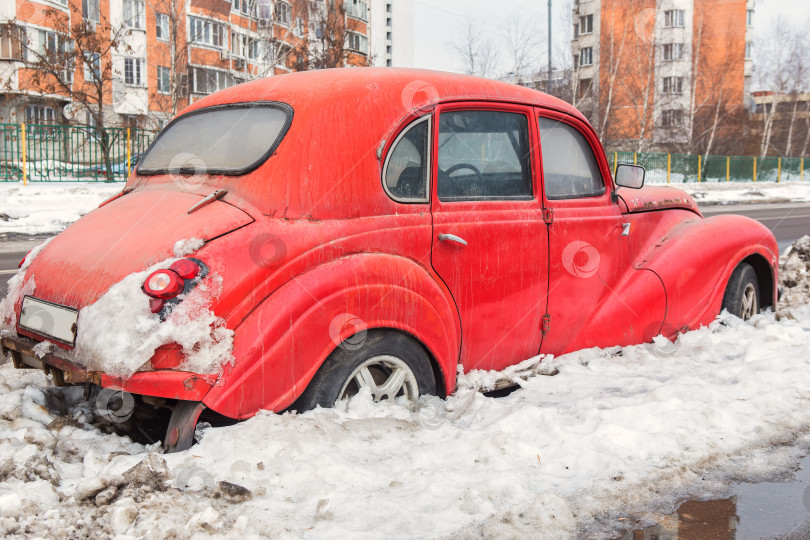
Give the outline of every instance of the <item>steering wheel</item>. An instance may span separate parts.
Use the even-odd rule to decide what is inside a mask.
[[[448,169],[443,172],[448,176],[454,172],[464,169],[468,169],[478,176],[478,179],[481,180],[482,178],[482,174],[480,170],[474,166],[470,164],[464,163],[458,163],[448,168]]]

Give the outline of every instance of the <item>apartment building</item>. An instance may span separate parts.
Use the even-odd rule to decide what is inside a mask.
[[[300,70],[347,65],[367,65],[370,59],[368,5],[362,0],[139,0],[1,0],[0,5],[0,123],[55,123],[92,124],[99,120],[82,103],[89,103],[92,110],[101,99],[104,125],[157,128],[191,102],[213,92],[248,80]]]
[[[573,0],[574,36],[572,44],[575,104],[586,112],[603,137],[613,141],[643,141],[646,149],[688,144],[714,119],[724,117],[729,110],[742,107],[749,88],[752,70],[753,17],[756,0]]]
[[[389,67],[415,67],[414,58],[415,0],[370,0],[371,46],[372,61],[374,66]]]

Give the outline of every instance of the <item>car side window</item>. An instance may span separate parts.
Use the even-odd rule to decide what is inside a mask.
[[[427,202],[428,198],[429,126],[429,116],[409,126],[406,130],[395,142],[388,156],[384,171],[384,186],[388,194],[395,200],[399,202]]]
[[[438,167],[437,190],[441,201],[519,199],[533,199],[530,163],[530,151],[527,116],[519,113],[491,111],[454,111],[442,113],[439,120],[438,149]]]
[[[548,118],[540,117],[539,122],[545,195],[549,199],[562,199],[592,197],[602,195],[606,190],[593,151],[582,133],[572,125]]]

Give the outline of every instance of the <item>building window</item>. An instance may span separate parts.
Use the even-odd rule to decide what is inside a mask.
[[[84,81],[90,83],[95,83],[101,80],[101,75],[100,62],[101,54],[93,52],[83,52],[84,62]]]
[[[680,60],[683,56],[684,45],[679,43],[672,43],[668,44],[663,44],[663,57],[664,61],[671,61]]]
[[[361,53],[362,54],[368,54],[369,50],[368,45],[368,38],[361,34],[354,32],[347,32],[347,48],[352,51]]]
[[[245,35],[236,32],[232,32],[231,37],[231,52],[234,57],[243,58],[245,57],[247,52],[248,46],[248,37]]]
[[[269,0],[233,0],[232,7],[233,11],[240,12],[241,14],[249,16],[249,15],[256,16],[257,12],[257,5],[261,3],[265,4],[269,3]]]
[[[281,25],[289,26],[291,21],[291,10],[290,5],[285,2],[277,2],[275,10],[276,18],[276,22]]]
[[[48,31],[42,30],[37,30],[37,41],[34,48],[32,49],[35,54],[33,62],[38,63],[42,62],[51,66],[58,65],[62,65],[61,77],[63,83],[72,83],[74,66],[72,57],[73,45],[73,41],[63,35]]]
[[[748,60],[753,58],[753,42],[746,42],[745,49],[745,59]]]
[[[144,4],[142,0],[124,0],[123,5],[124,23],[127,27],[135,29],[145,29],[144,15],[145,16]]]
[[[26,123],[31,124],[51,124],[55,123],[55,111],[53,107],[43,105],[31,104],[26,106],[25,111]]]
[[[161,94],[170,94],[170,68],[161,66],[157,66],[157,92]]]
[[[224,25],[209,20],[193,17],[189,17],[189,24],[191,32],[191,42],[209,45],[220,48],[223,46],[225,31]]]
[[[593,33],[593,13],[588,15],[582,16],[579,19],[579,34],[589,34]]]
[[[135,58],[125,58],[124,63],[124,81],[126,85],[135,86],[142,86],[143,60]]]
[[[593,65],[593,47],[587,47],[580,50],[579,63],[580,66],[588,66]]]
[[[368,11],[367,2],[360,0],[345,0],[344,4],[344,8],[347,15],[364,21],[368,21]]]
[[[684,10],[666,10],[664,13],[664,27],[684,27]]]
[[[587,78],[585,79],[580,79],[578,87],[578,96],[580,100],[590,95],[592,90],[592,79]]]
[[[663,94],[682,94],[683,77],[663,77]]]
[[[12,23],[5,23],[0,25],[0,59],[23,61],[23,47],[25,32],[23,28]]]
[[[82,0],[82,12],[84,20],[89,22],[93,22],[97,24],[100,20],[99,0]]]
[[[191,84],[192,92],[198,94],[209,94],[229,87],[233,85],[233,78],[228,72],[223,71],[192,67],[190,71],[191,73]]]
[[[683,117],[683,111],[679,109],[671,109],[662,111],[662,127],[676,127],[682,125]]]
[[[747,14],[746,19],[748,28],[753,26],[754,9],[753,11],[753,9],[749,9],[748,11],[747,9]]]
[[[156,15],[156,39],[163,41],[168,41],[170,37],[170,20],[168,14],[158,13]]]

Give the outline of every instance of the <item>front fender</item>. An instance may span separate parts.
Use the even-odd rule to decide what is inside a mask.
[[[772,284],[778,283],[778,248],[776,240],[770,230],[755,220],[739,215],[721,215],[697,220],[690,220],[677,224],[640,262],[640,266],[654,271],[662,278],[667,294],[667,313],[664,326],[674,330],[696,329],[711,322],[720,312],[727,283],[735,267],[744,260],[753,256],[759,256],[767,263],[772,273]],[[776,301],[776,286],[772,292],[772,306]]]
[[[437,381],[447,394],[453,391],[460,346],[460,321],[450,295],[424,267],[405,257],[367,253],[351,255],[319,266],[292,279],[264,300],[236,329],[234,348],[235,364],[230,366],[203,400],[204,404],[215,411],[232,418],[248,418],[261,409],[279,411],[291,405],[301,394],[326,358],[342,341],[360,331],[373,328],[395,328],[412,335],[424,345],[439,367],[443,380]]]

